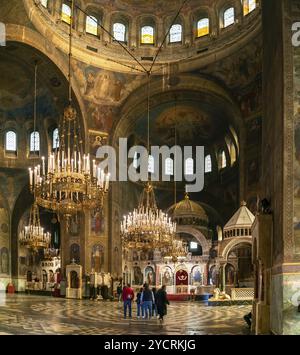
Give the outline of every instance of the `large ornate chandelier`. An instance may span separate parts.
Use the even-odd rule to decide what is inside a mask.
[[[74,8],[74,1],[72,1],[72,7],[70,27],[69,58],[69,105],[65,108],[63,117],[60,119],[59,128],[59,137],[56,150],[48,155],[47,165],[44,158],[42,158],[42,166],[38,166],[33,170],[29,169],[30,189],[34,193],[36,202],[41,206],[45,208],[53,211],[68,218],[72,215],[85,210],[91,210],[103,207],[103,199],[109,188],[109,174],[106,174],[97,167],[95,160],[91,163],[90,155],[83,153],[80,124],[76,111],[72,104],[71,69],[72,47],[72,32]]]
[[[45,232],[43,227],[40,226],[39,209],[37,203],[34,202],[31,208],[30,212],[29,223],[27,227],[26,225],[19,235],[19,241],[21,245],[33,250],[48,248],[50,244],[51,240],[51,235],[49,232]]]
[[[148,182],[142,193],[138,207],[133,212],[126,215],[121,223],[121,234],[123,247],[127,249],[141,250],[150,249],[160,249],[167,248],[170,244],[176,231],[176,223],[172,222],[169,216],[157,207],[153,186]]]

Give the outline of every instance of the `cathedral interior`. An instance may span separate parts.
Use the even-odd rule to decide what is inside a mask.
[[[300,49],[292,43],[292,25],[300,19],[300,0],[237,0],[0,0],[0,327],[0,334],[244,334],[266,334],[283,335],[300,334],[300,201],[300,125]],[[155,321],[145,326],[144,320],[134,319],[129,332],[117,299],[117,285],[131,285],[135,292],[145,284],[158,289],[165,284],[170,304],[164,328],[158,328]],[[146,164],[148,179],[154,176],[158,165],[163,169],[165,179],[144,180],[121,177],[121,166],[138,171]],[[156,161],[151,154],[146,160],[132,149],[151,146],[175,148],[168,158]],[[111,149],[116,152],[116,174],[101,169]],[[192,156],[182,160],[181,173],[186,179],[177,179],[177,157],[187,147],[192,147]],[[190,192],[187,187],[188,176],[196,178],[203,174],[203,188]],[[28,322],[31,316],[44,318],[44,326]],[[173,246],[166,243],[167,237],[161,230],[166,223]],[[196,147],[202,147],[200,170],[195,171],[198,160]],[[251,325],[249,330],[243,317],[251,312]],[[126,147],[122,146],[122,139],[127,139]]]

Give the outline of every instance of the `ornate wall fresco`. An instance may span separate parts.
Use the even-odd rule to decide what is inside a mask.
[[[235,90],[242,88],[253,82],[253,79],[257,77],[257,75],[261,74],[262,69],[261,64],[262,56],[262,42],[260,37],[256,38],[258,39],[252,41],[249,45],[233,55],[230,56],[225,59],[211,65],[201,70],[203,73],[211,74],[218,79],[225,83],[230,89]]]
[[[105,270],[103,270],[104,264],[104,248],[101,244],[97,244],[93,246],[91,252],[91,269],[94,269],[95,272],[101,272]]]
[[[91,233],[97,236],[102,235],[105,231],[105,222],[103,209],[99,211],[95,211],[91,212]]]
[[[103,132],[95,130],[89,130],[89,146],[90,154],[94,156],[98,155],[97,154],[97,151],[100,147],[108,144],[108,135],[103,133]]]

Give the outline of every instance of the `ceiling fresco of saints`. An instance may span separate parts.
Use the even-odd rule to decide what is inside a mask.
[[[169,145],[169,146],[174,145],[175,139],[175,128],[176,126],[177,143],[181,145],[190,145],[192,141],[199,145],[209,143],[213,140],[218,139],[226,130],[227,123],[225,118],[221,118],[218,113],[211,111],[209,112],[190,103],[180,103],[175,108],[174,104],[164,104],[160,105],[151,112],[150,133],[152,144]],[[135,132],[142,143],[145,139],[147,135],[146,129],[147,127],[147,118],[145,117],[137,121]]]

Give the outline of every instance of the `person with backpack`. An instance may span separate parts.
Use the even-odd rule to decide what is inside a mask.
[[[121,282],[120,282],[117,287],[117,293],[118,301],[120,304],[121,300],[122,292],[122,287]]]
[[[155,301],[153,293],[150,289],[148,284],[145,284],[144,290],[143,291],[141,295],[141,302],[142,306],[144,309],[144,314],[143,318],[150,319],[151,319],[152,315],[152,306]]]
[[[137,318],[140,318],[140,316],[144,317],[144,308],[141,303],[141,297],[143,290],[143,288],[140,288],[139,293],[138,291],[136,300],[137,304]]]

